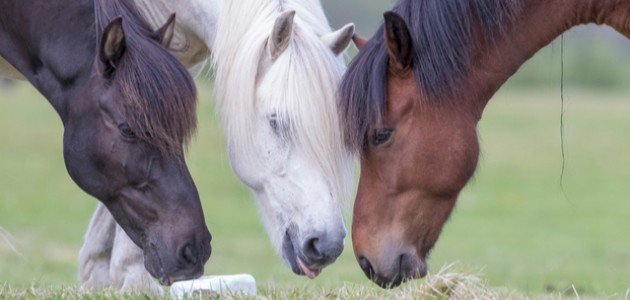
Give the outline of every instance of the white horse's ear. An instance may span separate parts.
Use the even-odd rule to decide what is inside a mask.
[[[281,14],[277,19],[274,25],[272,34],[268,41],[268,49],[271,56],[272,60],[276,60],[288,47],[290,43],[292,37],[293,31],[293,24],[296,11],[288,11]]]
[[[166,48],[169,48],[175,32],[175,25],[176,15],[177,14],[173,13],[162,27],[155,31],[154,34],[155,39]]]
[[[321,37],[322,41],[332,50],[335,55],[339,55],[345,51],[349,45],[352,40],[355,30],[355,25],[351,23],[346,25],[340,29],[334,32],[325,35]]]

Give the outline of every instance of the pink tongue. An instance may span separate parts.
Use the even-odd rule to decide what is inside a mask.
[[[312,270],[307,267],[306,266],[300,258],[298,256],[297,261],[299,266],[303,272],[309,279],[313,279],[317,277],[320,274],[321,270],[321,269]]]

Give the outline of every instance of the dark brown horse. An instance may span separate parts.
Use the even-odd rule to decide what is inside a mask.
[[[351,65],[342,85],[341,100],[348,142],[361,154],[361,175],[354,211],[352,234],[355,253],[361,267],[369,278],[383,287],[395,286],[408,279],[424,276],[427,272],[426,260],[455,204],[458,195],[475,171],[479,153],[477,124],[489,99],[524,62],[562,33],[576,25],[590,23],[607,24],[630,38],[630,0],[400,0],[392,11],[385,14],[385,23],[363,49]]]
[[[165,50],[173,32],[173,18],[157,32],[150,31],[131,0],[0,0],[0,55],[33,84],[49,101],[58,113],[64,125],[64,157],[69,175],[86,192],[102,201],[136,244],[144,249],[145,265],[151,274],[166,284],[201,275],[211,252],[210,243],[211,237],[205,224],[198,193],[184,162],[183,148],[196,126],[196,92],[194,83],[185,69]]]

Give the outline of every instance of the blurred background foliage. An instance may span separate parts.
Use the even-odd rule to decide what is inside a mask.
[[[577,27],[564,34],[564,60],[565,82],[566,86],[577,86],[589,88],[609,89],[630,88],[630,66],[630,45],[625,38],[615,31],[607,27],[590,25]],[[369,1],[361,0],[322,0],[334,28],[338,28],[351,21],[356,24],[358,33],[363,37],[371,37],[382,22],[382,14],[393,6],[394,1],[380,0]],[[508,87],[521,88],[550,88],[559,87],[561,66],[560,55],[561,44],[559,40],[538,53],[534,58],[524,65],[517,75],[510,80]]]

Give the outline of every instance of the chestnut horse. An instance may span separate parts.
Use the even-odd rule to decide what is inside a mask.
[[[205,263],[209,258],[211,237],[206,226],[197,190],[184,162],[183,147],[194,131],[196,124],[196,92],[194,83],[184,67],[166,50],[173,33],[174,19],[156,31],[151,30],[130,0],[24,0],[20,1],[0,0],[0,70],[29,81],[45,96],[58,113],[64,125],[64,157],[69,174],[79,187],[102,202],[135,244],[143,249],[144,263],[149,272],[164,283],[193,278],[201,275]]]
[[[354,209],[352,237],[357,260],[367,276],[382,287],[393,287],[406,280],[425,276],[427,272],[426,260],[455,204],[458,195],[476,170],[479,152],[477,124],[489,99],[523,63],[565,31],[576,25],[589,23],[606,24],[630,38],[630,0],[476,0],[461,1],[439,0],[399,0],[392,12],[385,13],[385,22],[352,63],[341,87],[341,103],[348,143],[361,153],[361,176]]]

